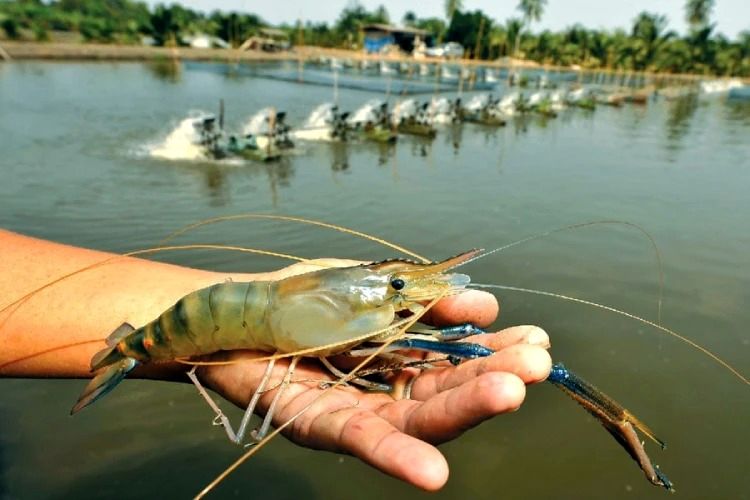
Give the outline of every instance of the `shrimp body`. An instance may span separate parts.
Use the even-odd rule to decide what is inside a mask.
[[[370,331],[382,330],[392,322],[395,315],[394,305],[385,301],[386,282],[381,285],[368,277],[372,274],[365,268],[353,268],[332,273],[325,270],[289,278],[276,282],[269,281],[220,283],[193,292],[183,297],[154,320],[129,334],[117,343],[116,348],[121,354],[143,362],[168,360],[212,353],[222,350],[250,349],[271,352],[287,353],[335,344],[335,351],[347,350],[347,339],[360,337]],[[360,293],[342,293],[345,281],[354,275],[361,279],[349,281],[350,287]]]
[[[401,310],[417,311],[422,307],[418,302],[461,291],[469,281],[468,276],[443,272],[477,255],[477,251],[471,251],[442,262],[425,264],[402,260],[389,260],[367,265],[323,269],[275,281],[227,282],[213,285],[187,294],[152,321],[137,329],[125,323],[107,338],[108,348],[92,357],[91,367],[96,373],[73,408],[73,414],[113,389],[132,369],[142,363],[171,360],[209,354],[225,350],[246,349],[285,354],[306,351],[316,356],[325,356],[346,351],[352,347],[367,340],[384,340],[398,330],[389,328]]]

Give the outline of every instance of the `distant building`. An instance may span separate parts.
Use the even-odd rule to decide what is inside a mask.
[[[362,27],[365,51],[369,53],[380,53],[392,46],[396,46],[402,51],[410,53],[415,49],[415,43],[421,41],[430,45],[432,41],[432,35],[427,31],[409,27],[401,27],[384,24],[369,24]]]

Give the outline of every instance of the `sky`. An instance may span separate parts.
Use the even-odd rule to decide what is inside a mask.
[[[542,20],[531,27],[534,32],[542,29],[561,30],[578,22],[589,28],[629,28],[637,14],[643,10],[667,15],[669,22],[669,28],[683,35],[688,28],[684,20],[684,0],[548,0]],[[298,20],[333,23],[350,0],[147,0],[150,5],[176,2],[197,10],[208,11],[216,9],[256,13],[271,24],[287,23],[292,24]],[[717,30],[733,39],[741,30],[750,30],[750,0],[716,0],[712,18],[717,25]],[[421,0],[417,2],[407,2],[396,0],[359,0],[369,11],[382,4],[388,10],[392,22],[400,22],[406,10],[412,10],[420,17],[444,17],[444,0]],[[501,22],[520,13],[516,10],[517,0],[464,0],[464,10],[482,9],[489,17]]]

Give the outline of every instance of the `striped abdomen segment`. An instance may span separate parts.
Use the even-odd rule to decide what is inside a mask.
[[[221,350],[250,349],[273,350],[268,344],[265,323],[265,311],[268,295],[268,282],[221,283],[192,292],[182,298],[153,321],[135,331],[120,342],[117,347],[122,354],[144,361],[172,359],[216,352]]]

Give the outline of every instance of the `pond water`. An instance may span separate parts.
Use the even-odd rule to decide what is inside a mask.
[[[565,111],[556,119],[529,118],[498,129],[469,125],[441,129],[433,142],[402,136],[396,146],[301,144],[297,153],[270,164],[158,159],[149,155],[192,110],[215,111],[219,97],[226,101],[228,127],[239,129],[257,109],[271,105],[287,111],[289,124],[301,124],[316,105],[332,99],[331,88],[240,75],[136,63],[17,63],[0,65],[0,227],[62,242],[119,252],[151,246],[173,230],[208,217],[253,212],[295,215],[327,221],[381,236],[438,259],[475,247],[492,248],[561,226],[595,220],[623,220],[643,226],[655,239],[662,254],[665,276],[663,323],[719,354],[747,375],[750,359],[750,106],[717,98],[651,102],[646,106]],[[130,381],[100,403],[71,419],[67,412],[81,389],[82,381],[0,380],[0,498],[186,496],[194,494],[240,453],[211,422],[211,412],[188,385]],[[750,498],[748,471],[750,392],[738,379],[689,346],[639,323],[606,312],[549,298],[503,291],[499,327],[533,322],[551,333],[553,359],[565,362],[641,416],[670,445],[665,452],[647,444],[652,457],[675,483],[681,498]],[[434,498],[663,498],[666,493],[648,484],[637,467],[592,418],[550,385],[531,387],[521,411],[494,419],[441,447],[451,466],[451,480]],[[519,246],[466,266],[475,281],[553,291],[607,304],[654,320],[658,294],[658,273],[649,241],[630,227],[594,226],[560,233]],[[334,498],[428,498],[426,494],[375,471],[353,458],[302,449],[280,438],[218,487],[213,497]],[[208,226],[184,241],[242,244],[306,256],[333,256],[372,260],[393,256],[383,248],[348,236],[292,224],[245,221]],[[157,257],[180,264],[227,271],[257,271],[281,266],[281,262],[223,252],[187,252]],[[339,89],[339,106],[350,110],[381,93]]]

